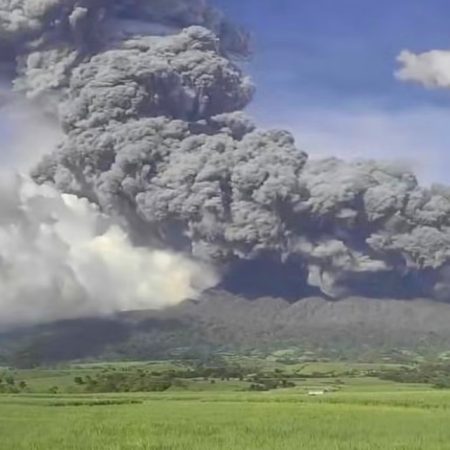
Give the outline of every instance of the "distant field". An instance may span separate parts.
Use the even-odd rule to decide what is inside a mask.
[[[296,387],[259,392],[249,392],[245,380],[192,380],[182,388],[172,387],[164,392],[99,394],[82,394],[73,381],[74,376],[92,374],[113,367],[118,371],[137,370],[142,366],[160,370],[168,370],[179,366],[175,363],[167,363],[78,365],[62,369],[32,370],[15,372],[16,378],[27,382],[28,393],[0,395],[0,450],[235,450],[429,450],[450,450],[450,390],[436,390],[421,384],[400,384],[362,376],[340,376],[352,369],[371,370],[374,366],[328,364],[300,365],[294,370],[307,373],[316,372],[317,377],[296,379]],[[316,398],[307,394],[312,390],[331,390]],[[49,394],[49,389],[58,386],[58,394]],[[342,372],[330,377],[332,371]],[[278,369],[271,364],[270,369]]]
[[[327,363],[303,363],[287,365],[265,360],[247,358],[235,358],[241,367],[249,366],[255,367],[259,370],[271,370],[282,369],[286,374],[298,373],[300,378],[295,380],[298,385],[306,390],[316,387],[325,387],[336,384],[336,380],[344,381],[347,389],[359,389],[360,385],[370,384],[373,390],[379,385],[386,385],[383,381],[354,376],[350,377],[344,374],[353,371],[362,371],[379,368],[397,367],[393,364]],[[18,370],[12,371],[17,380],[25,381],[32,393],[48,393],[49,389],[56,386],[60,393],[77,393],[81,390],[74,383],[75,376],[82,376],[93,375],[112,368],[119,372],[137,368],[143,368],[148,370],[165,372],[166,370],[183,368],[183,364],[175,361],[161,362],[154,362],[92,363],[75,364],[58,369],[44,369]],[[202,380],[193,380],[186,385],[189,390],[211,390],[218,391],[233,389],[245,388],[246,384],[235,381],[218,380],[217,384],[213,385]],[[302,379],[302,376],[310,376],[315,374],[314,378]],[[335,376],[329,376],[334,372]],[[398,388],[404,388],[401,384]]]

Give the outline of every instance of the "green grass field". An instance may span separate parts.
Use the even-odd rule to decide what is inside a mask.
[[[339,390],[317,397],[308,396],[308,390],[325,389],[337,380],[324,377],[299,380],[296,387],[262,392],[243,391],[244,383],[236,380],[222,381],[212,384],[203,380],[194,380],[184,389],[173,388],[161,393],[78,394],[73,385],[73,376],[103,370],[106,366],[84,365],[65,369],[18,371],[16,377],[27,381],[29,393],[0,395],[0,450],[126,450],[137,449],[168,450],[365,450],[373,449],[386,450],[450,449],[450,391],[433,389],[423,385],[399,384],[368,377],[341,377]],[[313,366],[315,372],[329,373],[330,365],[323,364]],[[48,387],[58,386],[60,394],[48,394]],[[127,370],[127,366],[118,366],[118,370]],[[304,372],[311,372],[312,368],[303,367]]]
[[[136,449],[262,450],[305,449],[311,450],[348,449],[450,449],[450,395],[439,395],[435,392],[415,391],[388,392],[373,394],[334,394],[319,400],[293,393],[279,395],[265,394],[203,393],[195,395],[191,393],[139,395],[58,397],[44,396],[6,396],[0,399],[0,448],[7,450]]]

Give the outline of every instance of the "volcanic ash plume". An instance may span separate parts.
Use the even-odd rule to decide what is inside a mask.
[[[32,174],[39,184],[52,184],[62,192],[88,199],[125,226],[133,242],[188,253],[223,270],[225,286],[257,290],[265,282],[261,295],[277,285],[298,298],[314,290],[336,298],[352,293],[381,297],[405,297],[428,296],[447,301],[450,287],[450,191],[444,187],[421,188],[412,174],[402,168],[371,161],[347,163],[333,158],[309,162],[306,154],[298,150],[289,132],[258,130],[242,111],[252,98],[253,86],[232,60],[249,55],[248,36],[202,0],[50,0],[44,1],[4,0],[0,2],[0,33],[5,71],[14,74],[14,87],[59,119],[65,135],[57,150],[42,160]]]

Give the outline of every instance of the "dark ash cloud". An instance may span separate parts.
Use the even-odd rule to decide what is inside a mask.
[[[252,98],[253,85],[232,60],[248,54],[248,35],[228,22],[221,14],[200,0],[32,1],[0,1],[0,29],[6,62],[16,65],[15,87],[56,114],[66,134],[58,149],[42,161],[32,173],[38,183],[53,183],[59,190],[89,199],[127,226],[136,241],[187,252],[231,274],[245,263],[257,263],[254,267],[285,267],[289,274],[297,273],[296,296],[309,291],[312,287],[335,299],[355,292],[377,297],[430,297],[447,301],[450,287],[450,190],[443,187],[422,188],[409,170],[372,161],[346,162],[336,159],[309,161],[288,132],[259,130],[242,111]],[[262,276],[270,276],[269,268]]]

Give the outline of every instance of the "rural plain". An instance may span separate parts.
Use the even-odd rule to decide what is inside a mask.
[[[367,449],[437,450],[450,448],[450,391],[419,383],[399,383],[374,377],[375,372],[397,370],[395,365],[315,363],[284,366],[278,363],[258,361],[258,375],[251,374],[240,365],[241,374],[231,374],[195,377],[197,369],[187,368],[186,362],[75,365],[62,368],[9,371],[3,371],[3,381],[7,378],[10,386],[15,385],[20,392],[0,394],[0,448],[7,450],[120,450],[125,449],[180,450],[189,449],[216,450]],[[150,373],[166,379],[171,373],[171,385],[158,392],[86,392],[88,380],[115,380],[148,379]],[[118,386],[105,385],[96,390],[115,390]],[[289,387],[270,385],[276,378]]]

